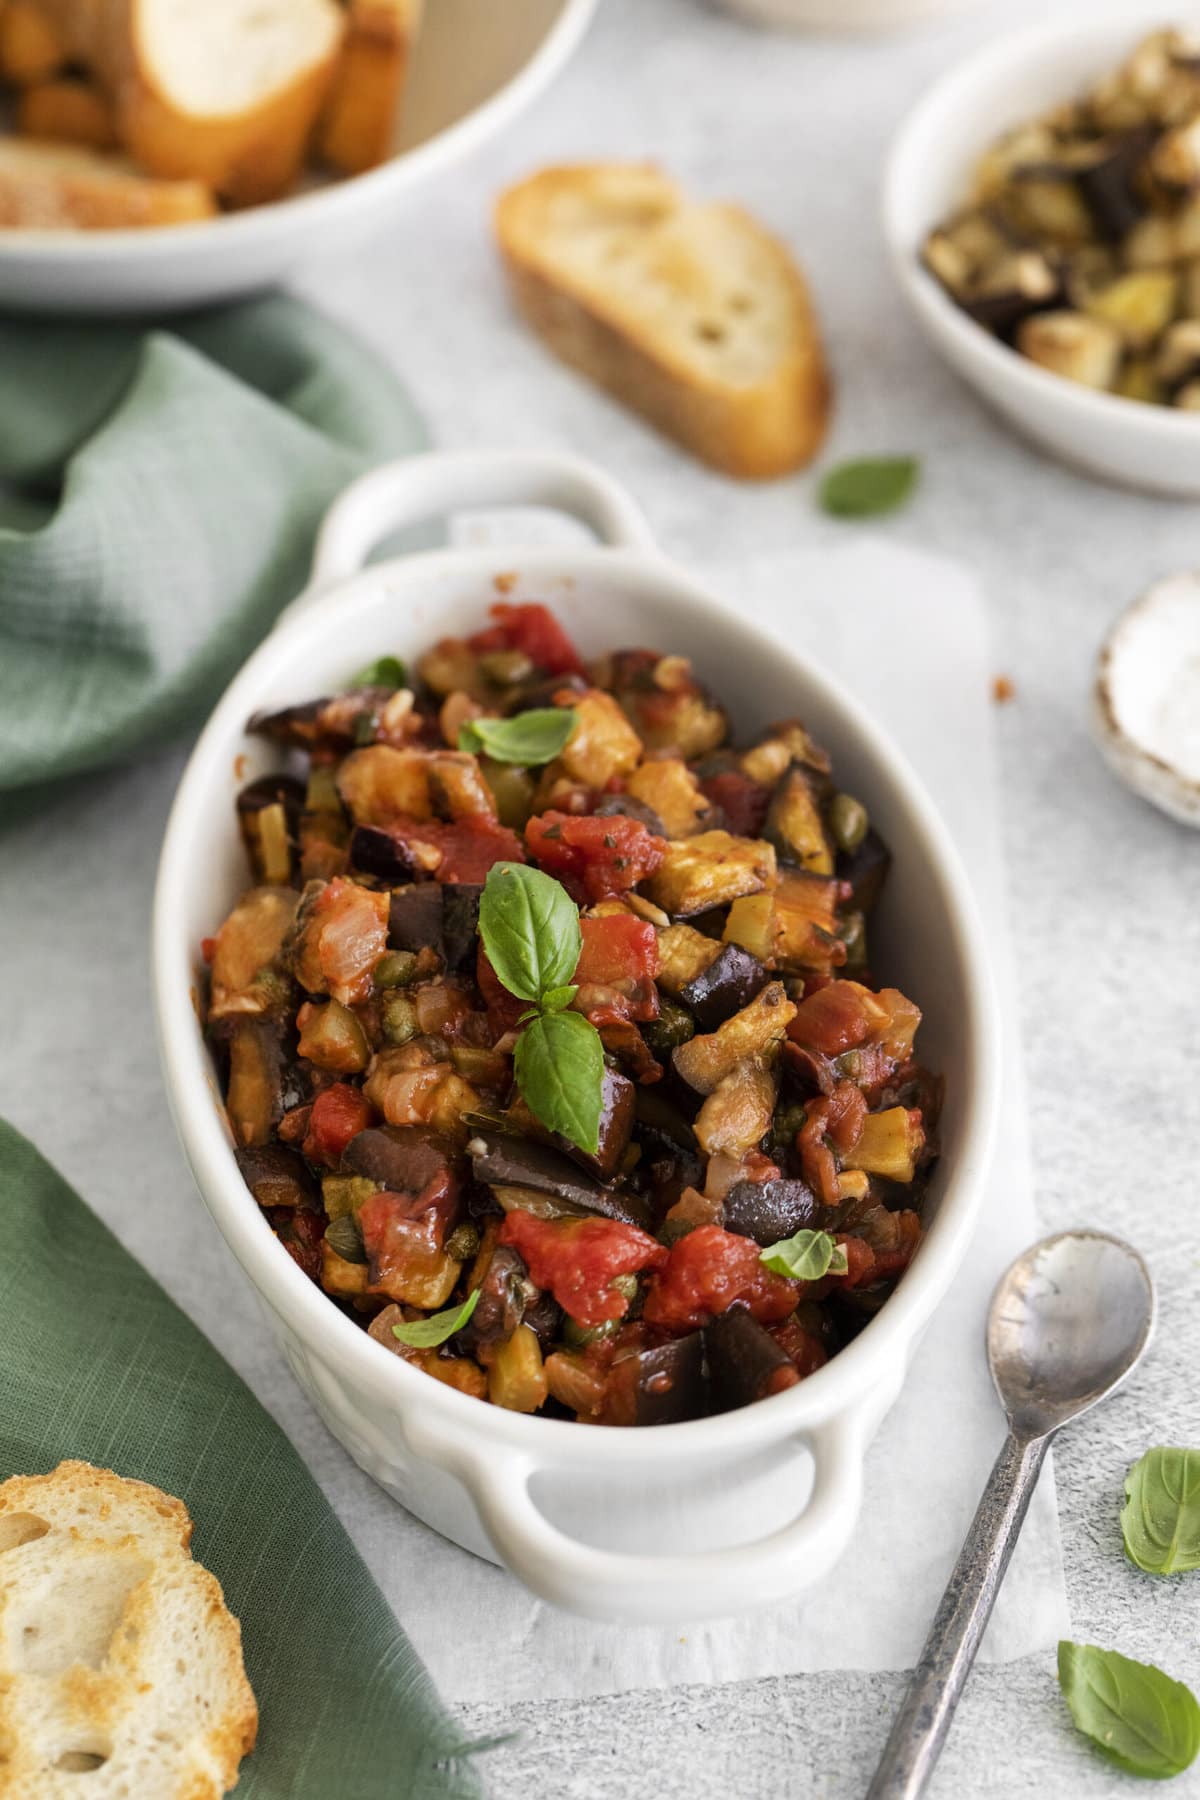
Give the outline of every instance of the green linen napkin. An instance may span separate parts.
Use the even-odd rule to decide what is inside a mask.
[[[316,526],[335,493],[372,463],[422,447],[425,435],[405,391],[377,357],[335,325],[290,297],[275,296],[158,324],[0,319],[0,793],[107,764],[201,716],[283,607],[304,585]]]
[[[481,1790],[466,1746],[439,1704],[426,1673],[328,1504],[286,1437],[217,1352],[24,1137],[0,1120],[0,1211],[4,1240],[0,1285],[4,1348],[0,1364],[0,1476],[47,1471],[65,1457],[78,1457],[151,1482],[183,1499],[195,1521],[194,1552],[219,1577],[231,1609],[241,1620],[247,1669],[261,1708],[258,1747],[243,1766],[237,1800],[476,1800]]]

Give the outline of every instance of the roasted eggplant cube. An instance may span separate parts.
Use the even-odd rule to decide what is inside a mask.
[[[598,1214],[647,1228],[652,1222],[649,1205],[641,1196],[607,1187],[559,1150],[527,1138],[479,1130],[467,1144],[476,1181],[499,1187],[525,1187],[551,1196],[570,1211]]]
[[[618,1174],[631,1138],[636,1111],[635,1088],[633,1082],[615,1069],[606,1066],[602,1080],[601,1109],[598,1131],[598,1148],[595,1154],[582,1150],[563,1136],[557,1140],[564,1152],[583,1167],[605,1180],[610,1180]]]
[[[668,841],[660,868],[646,883],[650,899],[673,917],[692,917],[745,895],[757,893],[769,886],[775,874],[775,850],[763,840],[741,838],[724,831],[707,831],[682,840]]]
[[[695,1037],[675,1050],[673,1060],[675,1070],[690,1087],[703,1094],[710,1094],[735,1068],[748,1059],[764,1056],[770,1048],[781,1040],[796,1011],[795,1004],[788,998],[782,982],[774,981],[765,986],[750,1004],[725,1021],[713,1034]]]
[[[436,882],[424,882],[402,888],[391,894],[389,906],[388,936],[389,948],[396,950],[416,951],[429,946],[441,955],[443,942],[444,902],[444,888]]]
[[[467,968],[474,969],[477,946],[478,917],[483,886],[478,883],[443,883],[440,890],[443,900],[442,933],[442,950],[448,970]]]
[[[353,870],[372,876],[391,886],[411,882],[416,871],[411,854],[406,844],[386,829],[373,826],[356,826],[351,834],[349,846],[349,862]]]
[[[769,973],[756,958],[735,943],[723,947],[715,959],[680,990],[679,1000],[691,1012],[700,1031],[712,1032],[733,1015],[749,1005],[769,980]]]
[[[606,1423],[633,1425],[659,1425],[679,1422],[703,1416],[709,1411],[708,1383],[703,1332],[697,1331],[614,1363],[608,1379],[604,1415]]]
[[[850,883],[851,892],[850,907],[868,916],[879,899],[891,862],[891,854],[883,839],[872,826],[856,850],[848,853],[839,853],[835,872],[838,880]]]
[[[304,783],[284,773],[260,777],[243,788],[237,797],[237,813],[242,836],[257,880],[269,884],[288,884],[292,879],[294,864],[293,852],[305,796]]]
[[[726,1195],[724,1203],[724,1223],[727,1230],[752,1238],[762,1246],[775,1244],[801,1230],[813,1228],[817,1223],[822,1209],[816,1197],[806,1183],[798,1179],[780,1178],[762,1183],[745,1180],[735,1183]]]
[[[753,1403],[797,1384],[799,1376],[794,1364],[771,1335],[743,1308],[734,1308],[712,1320],[704,1329],[710,1378],[711,1407],[714,1412],[725,1412]]]
[[[244,1180],[261,1208],[314,1206],[319,1204],[317,1185],[303,1157],[295,1150],[283,1144],[273,1142],[237,1148],[235,1155]]]
[[[810,780],[802,768],[793,765],[782,777],[775,788],[768,810],[764,833],[782,858],[813,874],[830,875],[833,871],[833,853],[823,820],[818,797]]]

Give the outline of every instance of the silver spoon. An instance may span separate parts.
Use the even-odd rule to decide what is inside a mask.
[[[1008,1417],[1009,1434],[994,1466],[865,1800],[916,1800],[926,1787],[981,1641],[1052,1438],[1058,1430],[1112,1392],[1132,1371],[1152,1337],[1156,1298],[1149,1273],[1140,1255],[1121,1240],[1097,1232],[1079,1231],[1055,1235],[1033,1246],[1014,1262],[997,1287],[988,1313],[987,1352],[993,1380]]]

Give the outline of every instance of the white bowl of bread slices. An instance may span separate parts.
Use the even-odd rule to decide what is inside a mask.
[[[474,0],[237,0],[0,0],[0,299],[6,306],[60,312],[160,311],[227,299],[278,281],[306,259],[338,253],[379,227],[408,190],[503,125],[546,84],[576,46],[596,0],[508,0],[499,8]]]

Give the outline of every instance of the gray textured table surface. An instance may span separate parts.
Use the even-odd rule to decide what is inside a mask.
[[[1047,10],[1024,0],[900,39],[857,42],[768,38],[716,15],[697,0],[601,0],[600,16],[566,77],[506,138],[420,195],[351,265],[307,276],[303,290],[374,339],[408,377],[440,443],[563,445],[600,457],[632,483],[667,549],[695,560],[879,529],[968,560],[985,577],[995,630],[997,667],[1016,682],[1016,699],[998,714],[1006,804],[1005,835],[1041,1213],[1048,1229],[1085,1220],[1132,1236],[1152,1258],[1162,1303],[1161,1335],[1136,1385],[1067,1436],[1057,1453],[1065,1558],[1077,1636],[1160,1661],[1200,1689],[1200,1577],[1153,1584],[1123,1563],[1115,1516],[1124,1467],[1151,1442],[1200,1442],[1196,1285],[1200,1240],[1195,1163],[1200,1134],[1200,1046],[1195,1019],[1200,841],[1123,793],[1100,766],[1083,728],[1090,667],[1106,622],[1156,574],[1197,558],[1196,509],[1101,489],[1044,461],[997,426],[926,350],[895,298],[875,227],[877,176],[890,134],[923,85],[974,41]],[[551,158],[651,154],[702,190],[740,197],[777,228],[806,262],[825,319],[840,392],[832,454],[920,452],[926,473],[918,502],[886,527],[838,527],[815,512],[808,478],[750,490],[706,475],[545,358],[508,317],[485,230],[488,201],[503,180]],[[178,757],[76,787],[5,838],[0,866],[0,985],[7,1007],[2,1108],[50,1153],[236,1364],[260,1320],[194,1197],[165,1117],[149,1023],[145,944],[153,868]],[[489,1762],[493,1796],[614,1800],[626,1794],[855,1797],[863,1792],[901,1677],[838,1673],[710,1689],[518,1707],[523,1740]],[[1074,1800],[1125,1793],[1129,1781],[1098,1762],[1067,1725],[1048,1656],[975,1674],[933,1790],[940,1798],[1039,1794]],[[262,1398],[294,1430],[304,1401],[283,1376]],[[514,1719],[477,1705],[462,1720],[472,1730],[506,1727]],[[913,1493],[904,1528],[921,1530],[920,1493]]]

